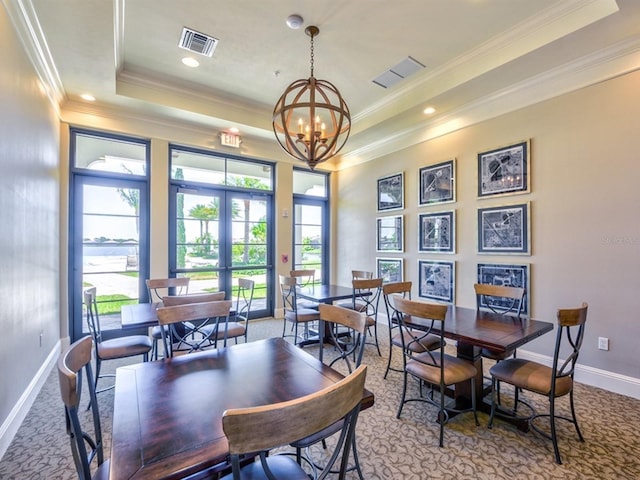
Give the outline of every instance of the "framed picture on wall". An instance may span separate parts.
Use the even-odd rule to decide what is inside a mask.
[[[478,154],[478,197],[483,198],[488,196],[526,193],[530,192],[530,175],[529,142],[525,141],[516,144],[487,151]]]
[[[480,283],[495,285],[520,287],[526,289],[525,300],[521,313],[529,316],[530,282],[529,264],[502,264],[480,263],[477,266],[477,281]],[[481,303],[480,307],[484,307]]]
[[[530,255],[530,204],[528,202],[523,204],[483,208],[478,208],[478,253]]]
[[[403,282],[403,259],[399,258],[398,259],[390,258],[377,258],[376,263],[377,267],[376,272],[376,278],[383,278],[384,283]]]
[[[455,159],[433,165],[424,167],[419,169],[419,205],[429,205],[438,203],[455,202]]]
[[[404,243],[403,238],[403,215],[396,215],[398,216],[377,217],[377,252],[402,252]]]
[[[455,253],[455,211],[441,212],[427,213],[419,215],[419,252],[446,253]]]
[[[455,284],[455,262],[451,261],[440,261],[418,260],[419,286],[419,296],[423,298],[454,304]]]
[[[404,173],[398,173],[392,175],[380,178],[377,181],[377,207],[378,211],[382,211],[395,210],[404,208]]]

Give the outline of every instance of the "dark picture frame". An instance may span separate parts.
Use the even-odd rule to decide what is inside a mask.
[[[419,214],[419,252],[444,253],[455,253],[455,232],[456,228],[455,215],[455,210],[450,211],[436,212]]]
[[[529,141],[523,141],[512,145],[478,153],[478,197],[481,198],[490,196],[529,193],[530,189],[530,174]]]
[[[521,204],[483,208],[478,208],[478,254],[509,254],[530,255],[530,202]]]
[[[382,278],[384,283],[402,282],[404,278],[403,265],[403,258],[376,258],[376,278]]]
[[[404,209],[404,173],[402,172],[380,178],[377,181],[377,209],[379,212],[384,211]]]
[[[530,271],[529,264],[507,264],[479,263],[477,266],[477,279],[478,283],[507,286],[520,287],[524,287],[526,292],[521,314],[528,317],[530,310],[529,306],[530,300]],[[488,307],[481,303],[479,307],[483,308]]]
[[[419,205],[422,206],[442,203],[455,202],[455,158],[438,164],[423,167],[419,169]]]
[[[376,250],[379,252],[403,252],[404,240],[404,224],[402,215],[398,215],[394,216],[378,217],[376,220],[377,230],[377,241]]]
[[[441,302],[453,304],[455,297],[455,262],[451,261],[442,261],[418,260],[419,287],[418,292],[419,297]]]

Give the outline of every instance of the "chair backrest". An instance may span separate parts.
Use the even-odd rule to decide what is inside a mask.
[[[318,479],[322,480],[330,474],[337,459],[342,456],[338,479],[343,479],[348,466],[349,452],[364,390],[367,367],[363,365],[342,380],[324,389],[309,395],[285,402],[255,407],[225,410],[222,419],[223,429],[228,441],[234,478],[240,478],[240,454],[259,452],[264,466],[268,461],[265,451],[288,444],[316,433],[344,418],[342,429],[335,449]]]
[[[65,407],[65,416],[67,429],[70,439],[72,453],[78,475],[81,480],[91,480],[91,463],[95,457],[99,466],[104,462],[103,445],[100,419],[91,364],[92,354],[92,338],[86,336],[69,346],[60,356],[57,363],[61,397]],[[82,372],[84,368],[92,412],[93,430],[93,439],[88,432],[83,430],[78,413],[80,406],[80,402],[82,386]]]
[[[87,326],[95,344],[96,350],[98,345],[102,340],[101,329],[97,304],[97,292],[96,287],[89,287],[83,291],[83,298],[85,307]]]
[[[297,312],[297,300],[296,285],[298,285],[297,281],[297,277],[295,277],[280,275],[279,278],[279,282],[283,303],[283,307],[285,312]]]
[[[251,310],[251,306],[253,298],[255,282],[253,280],[244,278],[238,278],[238,283],[235,314],[236,320],[245,322],[245,332],[248,325],[249,315]]]
[[[330,362],[329,366],[335,366],[335,364],[341,361],[345,363],[350,374],[353,370],[350,358],[354,358],[354,362],[356,369],[361,363],[366,341],[367,327],[366,323],[367,317],[365,313],[356,311],[351,309],[329,304],[319,304],[319,311],[320,319],[349,329],[351,341],[347,343],[347,339],[344,336],[336,339],[336,331],[332,327],[329,331],[335,345],[341,345],[341,348],[336,348],[337,356]]]
[[[524,305],[526,292],[525,288],[499,285],[483,284],[475,284],[474,287],[476,295],[476,303],[477,309],[485,307],[494,312],[499,314],[520,317]]]
[[[352,279],[353,293],[353,305],[355,310],[356,304],[360,303],[364,308],[359,309],[371,317],[377,318],[378,307],[384,279],[382,277],[377,279]]]
[[[587,316],[588,304],[583,302],[581,307],[572,309],[559,309],[557,313],[557,319],[558,327],[556,335],[556,342],[554,352],[553,368],[551,386],[551,395],[554,395],[556,383],[556,378],[567,377],[573,378],[575,367],[583,340]],[[561,351],[565,359],[561,362],[560,357]]]
[[[352,270],[352,279],[372,279],[373,277],[373,272],[369,271],[361,270]]]
[[[411,352],[417,350],[424,352],[420,357],[420,362],[430,365],[438,366],[442,369],[443,364],[445,340],[444,335],[444,323],[449,305],[414,301],[394,295],[390,301],[397,312],[398,323],[402,333],[400,337],[402,341],[405,361],[407,356],[411,356]],[[440,348],[435,353],[429,344],[422,343],[424,339],[428,339],[431,334],[440,337]],[[413,329],[405,323],[410,317],[416,317],[423,319],[420,330]]]
[[[146,279],[146,284],[150,303],[157,303],[161,301],[164,296],[173,295],[186,295],[188,292],[190,277],[172,277],[171,278],[151,279]]]
[[[397,324],[396,312],[390,302],[391,296],[399,296],[403,298],[411,299],[412,281],[406,281],[404,282],[396,282],[384,284],[382,288],[382,292],[387,316],[389,325],[389,328],[394,328]]]
[[[297,284],[301,287],[307,287],[313,285],[315,282],[315,269],[299,269],[295,270],[291,270],[288,275],[297,279]]]
[[[215,339],[217,332],[220,327],[221,322],[224,323],[225,333],[225,344],[226,342],[226,330],[229,318],[229,314],[232,304],[230,300],[217,301],[196,303],[190,303],[178,305],[159,307],[157,311],[158,320],[160,325],[170,325],[173,338],[177,338],[182,343],[189,345],[184,339],[193,332],[187,332],[186,335],[173,328],[175,324],[185,322],[198,322],[201,324],[207,323],[212,325],[214,329],[213,339]],[[168,333],[163,327],[161,330],[165,354],[165,358],[169,358],[173,356],[173,350],[169,344]]]
[[[221,301],[225,299],[226,293],[223,291],[219,292],[194,294],[167,296],[162,298],[162,303],[164,307],[189,304],[194,303],[199,303]]]

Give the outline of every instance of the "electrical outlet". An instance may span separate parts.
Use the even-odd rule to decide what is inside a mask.
[[[599,337],[598,340],[598,349],[608,351],[609,349],[609,339],[605,337]]]

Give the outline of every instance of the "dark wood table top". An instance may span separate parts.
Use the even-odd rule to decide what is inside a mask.
[[[319,285],[317,284],[311,286],[300,288],[298,289],[297,294],[302,298],[320,303],[331,303],[338,300],[352,299],[353,294],[353,288],[351,287],[328,284],[323,284]]]
[[[143,327],[147,328],[159,325],[157,316],[156,309],[163,305],[160,303],[141,303],[137,304],[122,305],[121,309],[121,329],[133,329]],[[235,316],[235,311],[233,307],[229,313],[229,317],[231,318]]]
[[[110,479],[176,479],[226,462],[228,447],[222,428],[222,414],[226,409],[261,405],[290,400],[315,392],[336,382],[344,376],[280,337],[181,356],[166,360],[138,364],[117,369],[114,406]],[[361,408],[368,408],[374,404],[374,395],[366,390]]]
[[[158,320],[156,310],[160,304],[156,303],[141,303],[139,304],[122,305],[121,310],[121,327],[124,329],[129,329],[143,327],[150,327],[158,325]]]
[[[472,308],[450,306],[444,324],[444,336],[462,343],[482,348],[487,348],[498,351],[506,351],[515,349],[540,336],[554,329],[553,323],[532,319],[510,317],[487,311],[478,311]],[[413,316],[406,324],[419,329],[431,322]]]

